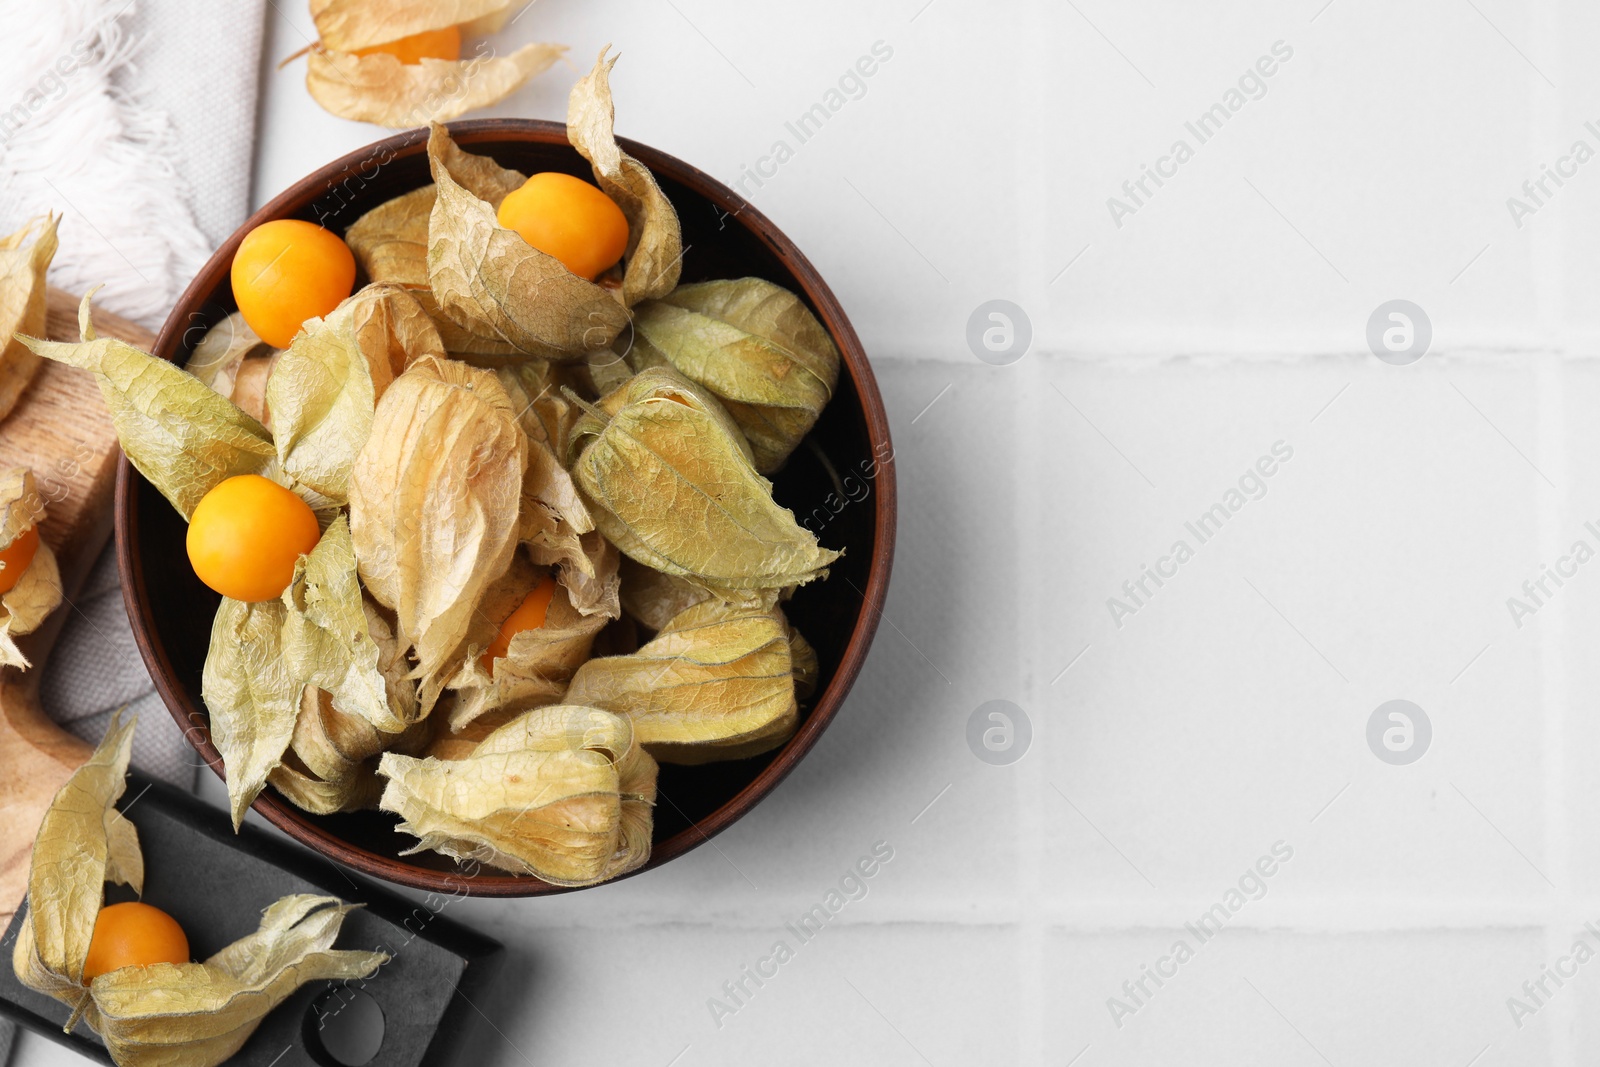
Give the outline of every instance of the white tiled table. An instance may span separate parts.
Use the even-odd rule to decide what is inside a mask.
[[[614,76],[621,130],[735,182],[879,40],[894,54],[751,198],[796,240],[833,284],[872,354],[894,427],[902,503],[896,576],[873,656],[834,728],[777,794],[714,843],[648,876],[553,901],[463,902],[454,914],[508,943],[516,959],[478,1063],[682,1064],[1578,1064],[1595,1060],[1600,962],[1588,962],[1517,1025],[1507,1004],[1580,938],[1600,952],[1600,861],[1599,717],[1600,562],[1589,562],[1517,627],[1506,602],[1581,539],[1598,551],[1600,351],[1600,161],[1586,162],[1517,227],[1506,202],[1581,139],[1598,152],[1600,10],[1571,1],[1196,3],[818,3],[775,14],[726,0],[544,1],[510,33],[570,42],[579,69],[609,40],[624,54]],[[376,133],[317,111],[292,72],[268,75],[256,202]],[[708,1005],[880,840],[895,850],[868,888],[719,1026]],[[1120,628],[1105,603],[1158,559],[1278,441],[1293,457]],[[1410,367],[1380,363],[1365,347],[1368,315],[1395,297],[1421,304],[1434,326],[1431,352]],[[1033,349],[1010,367],[980,363],[965,342],[968,314],[994,297],[1017,302],[1032,320]],[[1020,763],[989,767],[966,747],[968,715],[991,698],[1025,708],[1035,736]],[[1416,702],[1432,721],[1432,747],[1408,767],[1380,762],[1365,740],[1369,715],[1396,697]],[[1204,145],[1186,129],[1281,40],[1293,54]],[[1186,930],[1279,842],[1293,853],[1212,939]],[[1118,227],[1106,203],[1182,137],[1195,152]],[[493,113],[559,118],[573,72],[555,71]],[[304,45],[302,4],[279,4],[271,58]],[[1194,954],[1135,1001],[1125,991],[1182,938]],[[19,1062],[39,1067],[63,1056],[33,1039]]]

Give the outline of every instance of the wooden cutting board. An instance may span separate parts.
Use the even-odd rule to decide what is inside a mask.
[[[0,926],[7,922],[24,897],[31,847],[45,808],[72,771],[88,758],[92,747],[64,732],[44,715],[38,699],[39,682],[50,653],[91,568],[112,531],[112,492],[119,452],[109,413],[92,374],[47,360],[11,415],[0,421],[0,467],[29,467],[46,502],[47,514],[40,528],[41,539],[56,553],[61,572],[63,603],[40,629],[17,640],[33,667],[26,672],[0,666]],[[48,293],[47,335],[51,340],[77,341],[77,297],[53,288]],[[156,337],[140,326],[101,310],[93,316],[97,331],[150,351]]]

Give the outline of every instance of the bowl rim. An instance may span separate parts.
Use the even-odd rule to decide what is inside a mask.
[[[654,869],[711,840],[759,804],[791,773],[834,719],[861,670],[883,614],[895,548],[897,498],[893,448],[887,414],[868,357],[838,299],[797,246],[760,211],[717,179],[665,152],[619,136],[618,145],[650,168],[693,190],[751,233],[790,271],[841,351],[842,363],[857,391],[873,456],[881,457],[872,495],[874,544],[861,610],[833,676],[797,732],[754,779],[706,817],[652,847],[650,859],[638,869],[600,884],[605,885]],[[170,361],[175,356],[193,310],[203,306],[229,271],[233,255],[246,232],[263,222],[298,214],[342,176],[423,151],[430,131],[421,127],[392,135],[339,157],[298,180],[254,213],[216,250],[179,297],[159,333],[152,353]],[[119,579],[135,642],[157,692],[187,740],[221,779],[224,763],[211,738],[207,713],[187,698],[157,633],[135,551],[137,542],[136,471],[119,451],[113,509]],[[264,789],[251,806],[271,824],[314,851],[373,878],[418,889],[488,897],[536,896],[588,888],[556,886],[527,875],[429,870],[355,846],[322,827],[275,792]],[[492,118],[447,123],[452,138],[463,147],[487,141],[520,141],[567,146],[566,124],[547,120]]]

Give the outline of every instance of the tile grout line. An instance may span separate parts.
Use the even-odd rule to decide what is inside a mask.
[[[1044,761],[1055,715],[1048,714],[1035,669],[1036,650],[1031,639],[1021,640],[1026,628],[1018,625],[1016,667],[1020,675],[1019,696],[1033,725],[1031,752],[1012,768],[1016,770],[1017,840],[1022,921],[1016,929],[1019,974],[1026,977],[1020,992],[1023,1024],[1018,1062],[1046,1067],[1049,1044],[1046,1028],[1051,1015],[1045,1008],[1044,990],[1051,977],[1047,972],[1050,956],[1043,944],[1048,931],[1043,920],[1042,844],[1045,834],[1042,798],[1045,776]],[[1018,210],[1013,221],[1013,241],[1019,273],[1015,300],[1034,315],[1036,323],[1048,317],[1050,306],[1048,280],[1054,271],[1045,261],[1053,246],[1028,213]],[[1023,551],[1015,558],[1017,588],[1027,588],[1028,618],[1047,618],[1040,582],[1024,583],[1021,561],[1044,559],[1042,494],[1025,492],[1023,464],[1012,471],[1013,508],[1022,520]],[[1017,17],[1024,32],[1026,59],[1019,67],[1020,99],[1047,99],[1045,71],[1050,70],[1043,0],[1027,0]],[[1044,169],[1030,164],[1027,138],[1016,138],[1013,151],[1022,180],[1017,203],[1049,204],[1051,200]],[[1042,457],[1043,420],[1038,397],[1043,390],[1029,389],[1023,407],[1022,430],[1026,456]],[[1045,370],[1026,359],[1014,388]]]
[[[1554,613],[1552,632],[1540,642],[1540,694],[1544,707],[1543,756],[1546,766],[1543,800],[1547,865],[1559,888],[1543,937],[1548,958],[1553,959],[1570,935],[1574,901],[1570,827],[1565,804],[1568,793],[1565,735],[1568,688],[1565,651],[1569,605],[1564,599]],[[1537,428],[1536,450],[1559,489],[1549,494],[1534,486],[1544,503],[1539,507],[1539,541],[1558,551],[1564,535],[1562,528],[1577,501],[1572,485],[1573,472],[1566,460],[1566,437],[1562,385],[1566,375],[1566,356],[1537,356],[1534,363]],[[1554,326],[1565,322],[1565,266],[1563,227],[1544,227],[1533,236],[1532,261],[1547,296],[1538,302],[1538,316],[1550,337]],[[1542,0],[1529,15],[1530,38],[1539,42],[1542,63],[1556,63],[1555,76],[1563,81],[1559,2]],[[1572,997],[1556,998],[1549,1048],[1551,1063],[1568,1067],[1577,1063],[1571,1035],[1578,1023]],[[1535,120],[1529,123],[1530,158],[1540,158],[1540,146],[1558,143],[1568,119],[1556,93],[1556,106],[1535,108]],[[1553,92],[1537,84],[1532,91],[1539,97]]]
[[[1569,781],[1566,753],[1568,678],[1566,653],[1569,604],[1565,598],[1554,606],[1551,629],[1540,642],[1540,694],[1544,709],[1543,757],[1547,763],[1544,778],[1545,843],[1549,868],[1558,888],[1544,936],[1547,958],[1555,959],[1570,942],[1571,926],[1580,906],[1573,885],[1572,830],[1566,803]],[[1577,503],[1570,484],[1574,473],[1568,466],[1562,384],[1567,370],[1558,362],[1542,359],[1535,370],[1540,457],[1561,490],[1551,494],[1536,490],[1547,502],[1539,507],[1539,541],[1558,555],[1564,534],[1562,525],[1576,515],[1570,505]],[[1577,1064],[1570,1036],[1578,1022],[1572,998],[1566,997],[1552,1005],[1556,1017],[1551,1028],[1551,1062],[1561,1065]]]

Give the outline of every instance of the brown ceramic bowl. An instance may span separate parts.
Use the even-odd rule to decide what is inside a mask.
[[[886,596],[895,536],[896,492],[888,422],[869,362],[839,303],[807,259],[772,223],[724,185],[665,153],[624,140],[623,147],[650,167],[680,215],[685,248],[683,281],[758,275],[800,293],[830,332],[842,353],[844,369],[836,394],[810,436],[774,480],[776,497],[832,548],[846,550],[828,580],[801,588],[788,608],[789,616],[819,652],[822,679],[796,734],[784,747],[761,757],[695,767],[662,766],[650,869],[678,857],[731,825],[770,793],[807,753],[836,714],[864,662]],[[217,774],[223,771],[200,694],[201,674],[218,597],[195,577],[184,550],[185,522],[123,458],[118,473],[115,504],[116,539],[122,586],[135,637],[157,690],[191,743]],[[155,355],[182,364],[206,329],[235,309],[228,273],[236,248],[248,230],[271,219],[305,218],[340,232],[371,207],[429,182],[424,129],[392,136],[318,169],[255,214],[220,248],[179,300],[156,342]],[[400,857],[414,839],[395,830],[396,817],[378,811],[315,817],[291,805],[269,786],[253,805],[267,820],[310,848],[369,875],[422,889],[492,896],[521,896],[560,891],[538,879],[483,870],[469,874],[445,857],[431,853]],[[563,124],[496,119],[453,123],[452,135],[464,147],[527,173],[556,170],[589,177],[589,167],[567,142]]]

